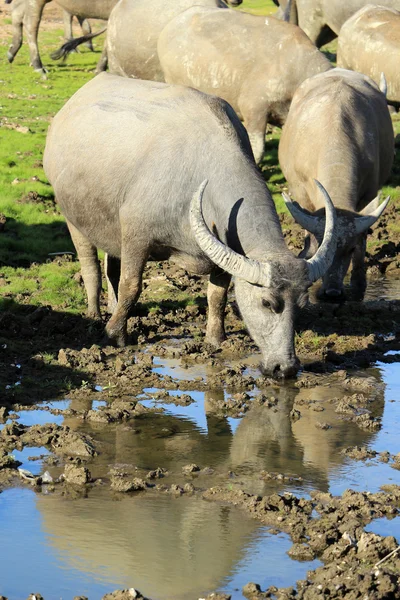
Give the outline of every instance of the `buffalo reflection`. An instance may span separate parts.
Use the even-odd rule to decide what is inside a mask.
[[[71,418],[66,419],[65,424],[94,436],[101,452],[89,466],[94,477],[104,477],[113,464],[127,464],[150,470],[160,466],[172,473],[166,483],[184,483],[182,467],[190,463],[211,467],[215,473],[200,476],[195,484],[203,487],[228,481],[228,473],[235,471],[237,478],[230,480],[253,493],[265,493],[283,483],[265,482],[259,477],[262,470],[301,476],[307,484],[326,491],[332,473],[346,460],[340,451],[350,445],[363,445],[372,440],[374,434],[360,429],[354,424],[338,419],[332,398],[345,395],[341,388],[320,386],[309,390],[283,386],[272,391],[279,398],[276,407],[270,408],[255,404],[234,428],[232,420],[216,415],[216,400],[223,398],[224,390],[207,392],[204,396],[204,406],[198,406],[190,419],[185,414],[186,407],[173,408],[174,413],[144,415],[127,424],[106,425],[90,424]],[[218,589],[244,558],[252,538],[257,537],[259,523],[246,518],[234,508],[210,504],[197,497],[173,498],[169,495],[140,494],[117,500],[101,488],[90,492],[89,498],[71,502],[58,497],[38,497],[37,505],[42,514],[44,526],[51,536],[51,541],[72,566],[121,582],[121,586],[136,586],[154,598],[188,598],[206,590]],[[374,403],[375,416],[382,416],[384,397],[381,390]],[[323,413],[305,407],[303,403],[312,400],[323,408]],[[298,421],[291,420],[290,413],[295,403],[302,415]],[[330,430],[322,430],[316,425],[322,421],[333,425]]]

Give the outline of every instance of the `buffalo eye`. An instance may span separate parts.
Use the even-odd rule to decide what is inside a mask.
[[[272,310],[272,306],[270,301],[265,299],[262,299],[262,303],[263,307],[269,309],[267,310]]]
[[[272,298],[268,299],[263,299],[262,302],[263,307],[264,307],[271,311],[275,313],[279,313],[283,311],[284,304],[282,299],[280,298]]]

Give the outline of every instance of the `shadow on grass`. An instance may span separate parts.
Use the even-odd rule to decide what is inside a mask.
[[[88,373],[57,362],[60,349],[66,347],[79,350],[100,343],[103,333],[103,324],[81,316],[53,310],[49,307],[39,307],[28,305],[20,305],[10,300],[2,303],[0,317],[0,378],[1,404],[20,402],[25,404],[57,397],[73,389],[81,387],[83,381],[88,381]]]
[[[0,233],[0,265],[16,268],[21,267],[26,268],[30,267],[33,263],[43,263],[49,260],[51,253],[73,252],[75,255],[75,250],[69,235],[68,229],[66,223],[60,220],[54,221],[50,223],[26,224],[11,217],[7,217],[4,229]]]

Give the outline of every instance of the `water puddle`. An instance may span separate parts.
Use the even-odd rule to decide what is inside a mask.
[[[46,598],[61,598],[84,594],[96,599],[112,589],[137,587],[155,600],[185,600],[196,598],[210,590],[221,589],[229,591],[235,600],[241,598],[240,588],[251,580],[258,580],[263,586],[288,584],[294,579],[304,578],[308,569],[318,566],[318,561],[300,563],[290,559],[286,553],[292,544],[287,535],[272,535],[268,530],[233,507],[220,506],[197,498],[172,498],[168,496],[124,497],[115,501],[99,489],[87,498],[70,501],[48,495],[35,495],[32,491],[11,489],[0,494],[0,517],[3,539],[10,541],[0,563],[0,592],[13,598],[24,598],[33,590],[40,590]],[[21,564],[24,570],[22,578],[20,573]]]
[[[41,474],[45,470],[43,467],[43,457],[50,455],[50,451],[44,447],[25,447],[22,451],[15,450],[11,453],[13,457],[21,463],[20,468],[29,471],[32,475],[37,476]]]
[[[82,411],[104,408],[106,401],[98,400],[100,389],[80,399],[42,403],[36,410],[19,412],[19,422],[27,425],[50,422],[66,425],[73,431],[91,434],[100,452],[88,465],[94,478],[108,478],[111,467],[128,465],[136,467],[140,478],[159,466],[167,471],[164,481],[166,485],[191,483],[200,490],[216,485],[226,485],[260,495],[288,491],[304,496],[314,489],[340,494],[346,489],[376,492],[386,483],[400,484],[400,471],[376,457],[363,461],[351,459],[342,452],[348,447],[361,446],[380,453],[387,451],[393,456],[399,452],[398,435],[400,424],[400,363],[381,363],[359,375],[375,379],[373,401],[366,407],[382,424],[380,431],[366,430],[336,411],[337,399],[352,393],[337,384],[298,389],[292,384],[272,388],[263,393],[276,399],[276,403],[269,406],[254,402],[240,418],[226,417],[220,406],[233,396],[224,389],[196,390],[196,380],[208,381],[209,367],[197,364],[184,369],[177,360],[157,358],[154,370],[177,380],[193,381],[193,391],[169,390],[167,401],[159,397],[160,388],[145,388],[138,399],[144,406],[162,408],[160,412],[145,413],[126,422],[99,424],[82,419]],[[135,587],[155,600],[190,600],[220,589],[232,594],[234,600],[242,598],[241,587],[254,580],[264,589],[270,585],[286,587],[305,577],[308,570],[319,565],[317,561],[305,563],[293,561],[286,554],[293,542],[284,534],[274,535],[265,527],[233,507],[204,501],[200,496],[174,496],[152,490],[134,495],[116,495],[105,485],[91,487],[84,498],[80,493],[70,498],[45,490],[41,495],[26,489],[9,489],[0,494],[0,528],[8,550],[0,563],[0,594],[22,599],[35,589],[50,599],[85,595],[95,599],[117,588]],[[64,465],[50,466],[27,458],[49,454],[45,448],[27,448],[12,455],[23,463],[22,467],[37,475],[48,469],[54,479],[61,474]],[[370,524],[367,530],[400,538],[400,517],[391,521],[380,519]],[[178,396],[189,395],[192,401],[181,405]],[[184,468],[194,463],[200,471],[189,473]],[[293,419],[293,407],[301,414]],[[24,565],[24,575],[20,576],[19,565]],[[59,409],[72,411],[58,415]],[[250,360],[248,368],[250,373],[254,361]]]
[[[365,527],[365,530],[382,536],[394,536],[399,542],[400,538],[400,518],[397,517],[392,519],[383,518],[377,519],[372,522]]]
[[[23,425],[30,426],[37,424],[38,425],[43,425],[49,423],[57,424],[58,425],[62,425],[64,419],[63,415],[53,415],[50,411],[44,410],[40,410],[18,411],[19,418],[17,422]]]
[[[400,298],[400,279],[391,278],[387,277],[383,277],[376,279],[369,279],[367,283],[367,287],[365,297],[365,301],[372,300],[396,300]]]

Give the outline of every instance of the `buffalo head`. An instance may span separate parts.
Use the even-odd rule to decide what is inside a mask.
[[[324,236],[320,247],[311,259],[305,260],[294,257],[287,249],[284,253],[265,248],[265,260],[259,260],[239,254],[217,239],[206,225],[202,211],[202,196],[207,183],[205,180],[193,197],[191,205],[191,226],[199,246],[212,262],[234,277],[236,299],[244,321],[252,337],[261,350],[262,356],[261,370],[264,374],[282,378],[291,377],[297,373],[299,365],[294,346],[294,320],[296,307],[304,307],[308,299],[308,288],[325,273],[329,267],[336,248],[335,210],[328,194],[321,184],[317,183],[324,196],[327,216]]]
[[[343,280],[349,268],[351,260],[353,260],[352,287],[357,298],[362,298],[364,294],[366,285],[364,261],[366,238],[369,229],[379,218],[388,204],[390,198],[388,196],[383,203],[379,205],[379,196],[373,200],[359,213],[337,208],[337,248],[330,266],[324,274],[322,284],[318,294],[321,299],[332,300],[345,300]],[[318,211],[314,214],[307,213],[291,200],[288,196],[284,195],[285,202],[294,219],[308,232],[305,249],[299,256],[306,258],[313,255],[322,242],[324,236],[325,222],[325,215]]]

